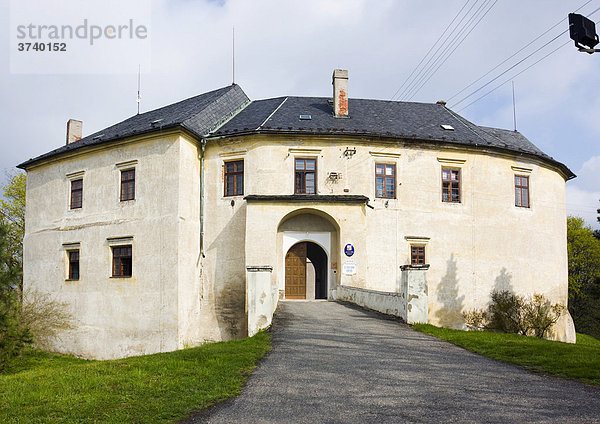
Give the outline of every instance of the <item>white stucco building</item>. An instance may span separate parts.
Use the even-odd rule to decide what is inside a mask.
[[[67,145],[18,165],[27,171],[26,233],[24,243],[24,286],[50,292],[70,305],[78,328],[62,335],[56,350],[92,358],[112,358],[172,350],[207,342],[243,337],[268,324],[277,299],[292,298],[343,299],[400,316],[408,321],[463,328],[462,310],[486,306],[492,289],[508,289],[520,294],[542,293],[552,300],[566,305],[568,288],[566,234],[565,181],[575,176],[567,167],[543,153],[518,132],[480,127],[457,115],[444,105],[357,99],[348,99],[348,72],[334,71],[334,98],[287,97],[250,101],[239,86],[232,85],[133,117],[81,139],[79,122],[70,120]],[[574,342],[574,328],[568,313],[554,328],[553,339]]]

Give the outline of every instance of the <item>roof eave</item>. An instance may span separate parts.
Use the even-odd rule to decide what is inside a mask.
[[[83,145],[67,150],[53,154],[48,154],[42,155],[36,158],[30,159],[16,166],[18,168],[26,171],[33,166],[41,164],[47,161],[54,160],[58,158],[75,152],[78,153],[83,153],[89,149],[102,145],[108,144],[108,145],[131,138],[147,135],[154,133],[159,133],[177,128],[187,133],[197,139],[202,138],[202,135],[198,134],[189,128],[179,123],[175,123],[158,128],[151,128],[137,133],[100,140],[98,143]]]
[[[339,136],[362,137],[369,137],[382,139],[405,140],[410,139],[430,143],[449,143],[448,139],[443,139],[435,138],[425,139],[414,136],[403,136],[363,132],[353,132],[339,131],[335,132],[327,131],[310,131],[287,130],[258,129],[235,132],[224,134],[216,134],[206,137],[207,140],[214,139],[230,138],[235,137],[265,134],[288,135]],[[478,148],[479,147],[512,154],[516,154],[533,158],[542,161],[551,165],[561,172],[566,181],[576,178],[576,175],[565,165],[551,158],[538,155],[524,151],[519,151],[501,147],[475,143],[473,144],[455,143],[449,142],[453,145]]]

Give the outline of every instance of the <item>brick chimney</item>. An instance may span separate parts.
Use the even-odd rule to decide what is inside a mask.
[[[335,117],[348,117],[348,71],[340,69],[335,69],[333,73],[333,95],[334,113]]]
[[[67,123],[66,142],[67,145],[79,140],[82,138],[82,128],[83,122],[79,120],[69,119]]]

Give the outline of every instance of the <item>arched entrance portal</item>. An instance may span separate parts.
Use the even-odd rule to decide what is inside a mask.
[[[311,242],[299,242],[292,246],[285,255],[285,299],[327,299],[327,254],[318,244]]]

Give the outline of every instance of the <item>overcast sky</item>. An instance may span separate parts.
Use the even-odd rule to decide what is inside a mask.
[[[451,97],[563,19],[562,23],[477,84],[449,101],[448,106],[476,124],[513,130],[512,80],[515,86],[517,129],[547,154],[567,165],[579,177],[567,183],[568,213],[584,217],[596,229],[596,211],[600,203],[600,54],[581,53],[570,43],[519,75],[511,77],[569,40],[567,16],[577,9],[586,16],[600,7],[600,0],[502,0],[456,1],[344,0],[260,1],[248,0],[204,1],[151,1],[151,22],[149,28],[150,66],[145,61],[142,70],[142,112],[231,84],[232,29],[235,25],[236,53],[236,81],[252,100],[285,95],[331,96],[331,73],[334,68],[348,69],[350,98],[390,99],[465,4],[483,9],[495,4],[425,85],[412,97],[412,101],[433,102]],[[2,53],[0,57],[0,105],[3,134],[0,168],[10,170],[17,164],[65,144],[65,122],[70,118],[84,120],[84,136],[136,114],[137,67],[107,55],[102,67],[84,67],[99,55],[89,48],[89,57],[77,62],[76,74],[39,70],[32,75],[11,72],[10,58],[17,47],[6,30],[2,32]],[[554,41],[455,108],[454,103],[555,37]],[[69,9],[91,19],[99,14],[90,6],[93,2],[72,0]],[[11,5],[7,0],[0,0],[0,26],[9,29]],[[509,82],[467,108],[461,109],[505,80]],[[600,21],[600,10],[589,17],[596,22]],[[437,54],[450,53],[453,48],[441,48]],[[40,7],[47,7],[48,1],[39,0]]]

